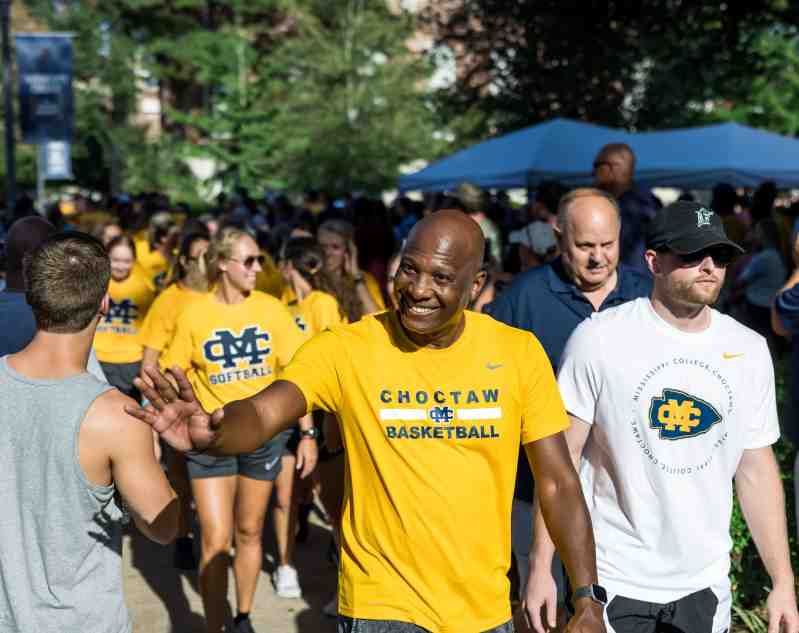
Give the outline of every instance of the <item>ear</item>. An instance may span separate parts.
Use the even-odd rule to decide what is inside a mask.
[[[474,277],[472,283],[470,291],[470,303],[476,300],[480,295],[486,282],[487,278],[487,272],[481,269]]]
[[[662,272],[661,264],[658,260],[658,254],[655,250],[651,249],[647,249],[644,254],[644,257],[648,267],[653,276],[656,276]]]

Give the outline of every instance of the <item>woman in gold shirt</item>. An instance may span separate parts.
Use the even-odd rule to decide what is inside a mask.
[[[136,265],[135,248],[132,239],[125,234],[112,239],[107,246],[111,265],[111,280],[109,286],[109,305],[97,328],[94,344],[98,359],[109,382],[122,392],[138,400],[138,391],[133,385],[133,379],[138,375],[143,355],[143,349],[138,335],[146,314],[155,297],[155,287]]]
[[[324,254],[311,236],[288,239],[281,249],[279,259],[279,269],[285,286],[289,289],[287,306],[300,330],[309,338],[332,326],[341,324],[345,319],[336,296],[336,283],[324,269]],[[278,566],[273,575],[273,582],[278,596],[284,598],[300,598],[301,592],[296,569],[292,565],[298,514],[298,501],[310,496],[312,485],[301,485],[295,475],[298,458],[304,458],[298,452],[308,448],[299,443],[299,434],[297,428],[284,432],[287,442],[282,458],[283,467],[276,481],[276,495],[273,516],[278,558]],[[306,525],[308,511],[311,506],[303,507]]]
[[[273,382],[279,370],[287,364],[304,339],[288,310],[277,299],[254,290],[262,256],[255,241],[244,231],[228,228],[212,241],[206,256],[210,285],[215,289],[194,303],[178,317],[174,338],[161,362],[166,367],[179,366],[188,372],[189,378],[204,407],[215,410],[232,401],[252,396]],[[201,529],[202,552],[199,568],[199,584],[204,606],[208,633],[221,633],[225,624],[229,551],[234,541],[236,550],[233,562],[238,610],[235,632],[250,633],[249,614],[262,564],[262,528],[274,480],[280,471],[284,440],[276,438],[255,451],[234,457],[215,457],[203,454],[187,454],[188,469]],[[300,421],[306,430],[313,425],[309,415]],[[307,444],[314,439],[304,437],[301,441]],[[303,463],[303,468],[315,465]]]

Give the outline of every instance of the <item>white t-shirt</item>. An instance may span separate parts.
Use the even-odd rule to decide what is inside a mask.
[[[764,338],[714,309],[708,329],[698,333],[687,333],[674,328],[656,314],[648,297],[597,313],[579,325],[568,342],[562,358],[558,379],[567,412],[593,425],[583,453],[580,476],[594,528],[599,579],[609,592],[648,602],[667,603],[707,587],[729,587],[730,522],[732,507],[732,482],[744,450],[769,446],[779,438],[772,362]]]

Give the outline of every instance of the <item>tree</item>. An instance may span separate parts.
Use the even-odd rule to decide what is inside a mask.
[[[705,119],[704,104],[716,100],[743,101],[750,83],[767,68],[768,55],[757,43],[765,28],[797,23],[797,8],[782,0],[755,0],[745,3],[717,3],[659,0],[565,3],[552,0],[522,0],[510,3],[499,0],[455,0],[432,4],[425,17],[438,45],[454,52],[459,74],[453,86],[441,94],[443,104],[453,116],[478,110],[484,114],[481,135],[514,129],[559,115],[605,124],[640,129],[685,124]]]
[[[193,127],[203,140],[192,145],[192,153],[214,158],[224,167],[220,174],[227,184],[237,183],[252,188],[264,184],[296,190],[315,188],[377,192],[394,185],[401,165],[417,158],[433,156],[433,113],[423,87],[432,70],[425,60],[410,53],[406,44],[414,29],[408,14],[391,14],[383,0],[350,0],[332,3],[322,0],[298,0],[283,6],[283,36],[268,47],[242,16],[233,27],[216,32],[200,47],[206,55],[193,58],[198,74],[215,78],[211,111],[201,114],[171,113],[176,121]]]

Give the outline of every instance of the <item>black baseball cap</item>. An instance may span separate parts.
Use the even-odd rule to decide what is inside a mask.
[[[738,253],[746,252],[742,247],[727,237],[721,217],[708,206],[693,201],[677,201],[658,210],[650,224],[646,246],[654,250],[667,249],[681,255],[695,253],[714,246],[726,246]]]

